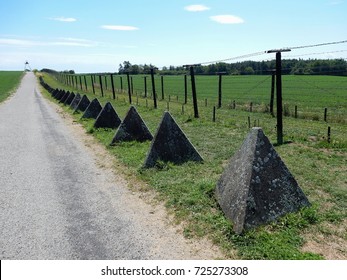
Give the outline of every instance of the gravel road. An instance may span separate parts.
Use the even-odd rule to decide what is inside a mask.
[[[162,207],[148,204],[127,188],[127,183],[124,178],[101,165],[96,158],[93,147],[88,147],[84,141],[75,135],[77,130],[82,128],[68,125],[66,120],[57,113],[58,107],[42,97],[34,73],[27,73],[17,91],[11,98],[0,105],[0,259],[208,259],[221,257],[218,251],[208,242],[186,240],[178,230],[168,222],[168,217]]]

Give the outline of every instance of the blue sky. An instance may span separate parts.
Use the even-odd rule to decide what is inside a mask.
[[[27,59],[33,69],[51,68],[59,71],[73,69],[77,72],[111,72],[118,71],[118,65],[124,61],[129,61],[133,64],[153,64],[159,67],[165,66],[198,63],[240,56],[270,49],[346,40],[347,36],[347,0],[196,0],[100,0],[96,1],[86,0],[11,0],[1,2],[0,33],[0,70],[22,70]],[[283,55],[293,58],[347,58],[347,43],[316,48],[299,49]],[[257,60],[270,60],[273,55],[265,54],[252,59]]]

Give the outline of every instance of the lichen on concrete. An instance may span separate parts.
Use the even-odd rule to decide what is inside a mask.
[[[239,151],[235,153],[220,179],[217,185],[216,190],[217,199],[226,216],[233,222],[235,232],[240,233],[244,230],[274,221],[285,214],[290,212],[294,212],[305,206],[309,206],[310,204],[294,177],[290,172],[260,128],[253,128],[245,140]]]

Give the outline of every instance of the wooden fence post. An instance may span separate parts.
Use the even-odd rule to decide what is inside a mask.
[[[144,86],[145,98],[147,98],[147,76],[144,76]]]
[[[84,77],[85,90],[88,91],[87,81],[86,76],[85,74]]]
[[[131,89],[130,79],[130,75],[128,71],[126,74],[127,76],[128,92],[129,103],[132,104]]]
[[[298,117],[297,106],[296,104],[295,106],[295,110],[294,115],[296,119]]]
[[[115,89],[113,76],[114,75],[110,74],[111,82],[112,91],[113,99],[115,99]]]
[[[281,57],[281,53],[290,51],[290,49],[283,49],[279,50],[270,50],[266,52],[269,53],[276,53],[276,85],[277,115],[277,144],[281,145],[282,143],[283,145],[283,114],[282,93],[282,72]]]
[[[93,93],[95,96],[95,92],[94,81],[93,75],[91,75],[91,81]]]
[[[327,140],[329,144],[331,141],[331,128],[329,125],[328,130],[328,135]]]
[[[82,77],[80,74],[79,79],[80,83],[80,87],[81,91],[83,90],[82,81]]]
[[[102,81],[102,77],[103,76],[99,75],[99,81],[101,92],[101,96],[103,97],[104,96],[103,87]]]
[[[165,76],[161,75],[161,86],[162,100],[166,99],[165,98],[164,93],[164,77]]]
[[[151,76],[152,88],[153,96],[154,108],[157,109],[157,101],[156,94],[155,85],[154,72],[154,68],[151,68]]]
[[[327,122],[327,108],[325,108],[324,111],[324,121]]]
[[[195,76],[194,70],[194,66],[190,66],[190,73],[191,77],[192,91],[193,102],[194,112],[194,116],[195,118],[199,118],[198,107],[197,95],[196,91]]]
[[[120,83],[121,91],[123,91],[123,79],[121,75],[120,77]]]
[[[218,95],[218,108],[221,108],[222,104],[222,76],[228,73],[226,72],[217,72],[216,74],[220,75],[219,76],[219,80]]]

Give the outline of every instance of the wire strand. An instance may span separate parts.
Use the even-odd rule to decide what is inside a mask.
[[[202,65],[219,63],[228,61],[241,59],[248,58],[261,55],[266,54],[267,51],[261,51],[253,53],[252,53],[234,57],[205,62],[199,63],[198,64]],[[324,43],[314,44],[308,45],[298,46],[287,48],[293,50],[300,49],[318,47],[330,45],[335,45],[340,44],[347,43],[347,40],[343,40],[341,41],[330,42]]]

